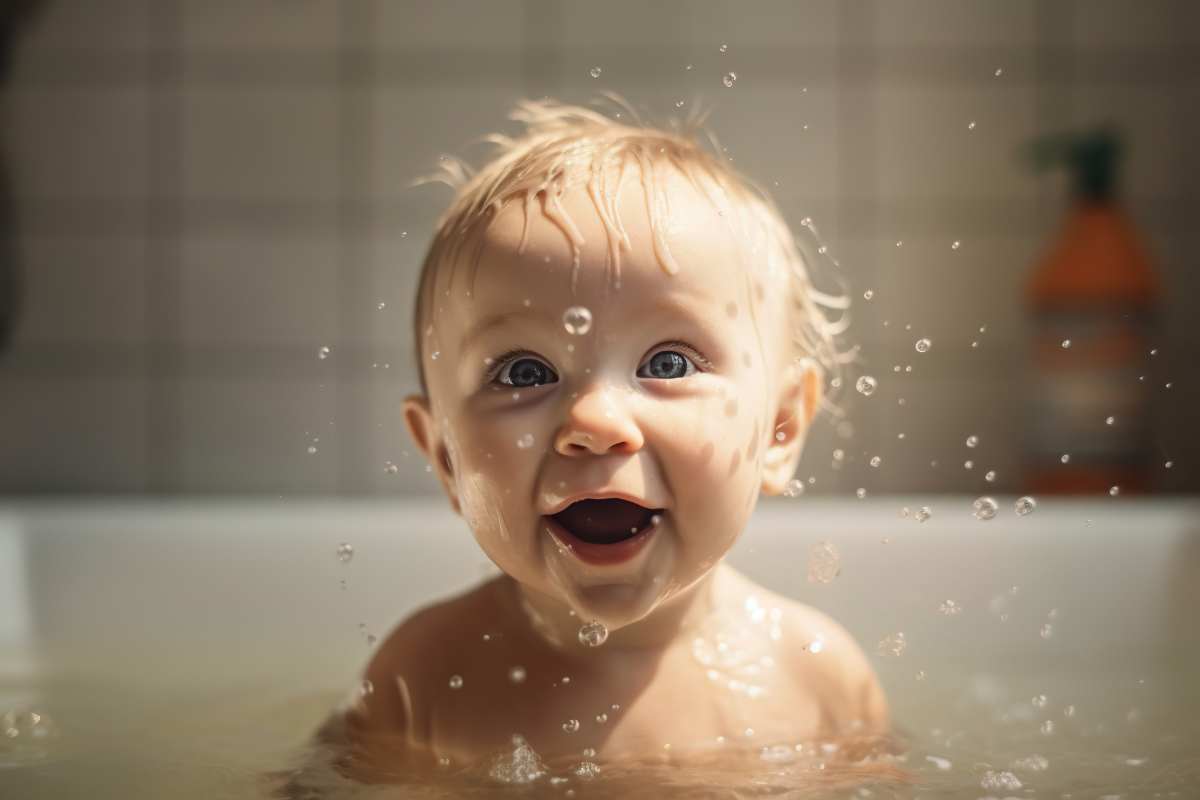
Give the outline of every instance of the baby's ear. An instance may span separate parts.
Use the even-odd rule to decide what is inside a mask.
[[[818,408],[822,392],[819,368],[809,359],[799,359],[791,363],[780,386],[776,416],[764,454],[762,474],[762,493],[768,495],[781,494],[794,473],[799,462],[805,437]]]
[[[404,418],[410,434],[415,444],[423,453],[436,472],[452,506],[456,512],[461,513],[453,465],[448,446],[437,425],[428,398],[422,395],[410,395],[405,398],[403,404]]]

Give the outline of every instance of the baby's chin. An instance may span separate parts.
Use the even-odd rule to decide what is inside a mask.
[[[551,566],[550,572],[556,595],[582,619],[602,622],[611,631],[630,625],[646,617],[668,600],[678,583],[675,577],[676,555],[669,543],[661,542],[637,566],[630,569],[592,571],[577,564],[560,562]]]

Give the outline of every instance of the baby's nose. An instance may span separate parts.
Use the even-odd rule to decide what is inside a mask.
[[[567,410],[567,418],[556,437],[555,450],[565,456],[577,456],[590,454],[601,455],[612,453],[632,453],[640,450],[644,442],[640,429],[622,402],[618,401],[612,392],[602,387],[593,387],[578,393]]]

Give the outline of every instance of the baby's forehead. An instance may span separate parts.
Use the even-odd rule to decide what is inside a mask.
[[[593,187],[576,184],[557,197],[512,197],[479,236],[476,266],[471,264],[469,284],[460,288],[479,297],[486,295],[503,299],[529,291],[553,294],[565,287],[577,299],[655,296],[687,302],[718,298],[734,302],[767,271],[756,268],[766,260],[765,238],[737,227],[734,212],[722,209],[683,176],[673,170],[655,174],[657,193],[648,194],[639,174],[627,175],[618,190],[603,198]]]

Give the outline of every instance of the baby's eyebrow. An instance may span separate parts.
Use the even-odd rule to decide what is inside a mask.
[[[552,319],[542,311],[528,309],[513,309],[488,316],[471,327],[465,335],[463,341],[463,350],[470,349],[476,341],[495,329],[502,326],[513,319],[523,317],[531,318],[544,325],[552,324]]]

